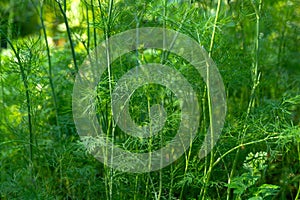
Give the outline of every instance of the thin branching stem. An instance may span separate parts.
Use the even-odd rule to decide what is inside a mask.
[[[213,147],[214,145],[214,128],[213,123],[214,123],[213,119],[213,115],[211,97],[211,90],[210,85],[211,87],[210,72],[210,67],[208,62],[207,61],[207,66],[206,73],[207,71],[206,78],[207,95],[208,105],[209,118],[210,126],[210,130],[211,138],[212,138],[210,142],[211,142],[210,147]],[[216,29],[218,21],[220,11],[221,7],[221,0],[218,0],[217,8],[216,10],[216,14],[214,22],[210,45],[209,52],[209,57],[211,57],[215,39]],[[209,167],[207,172],[205,175],[205,183],[202,198],[203,200],[206,199],[208,185],[213,166],[214,154],[213,150],[211,150],[210,154],[210,158]]]
[[[112,10],[113,11],[114,0],[109,0],[108,16],[106,26],[105,38],[106,44],[106,54],[107,64],[108,76],[109,88],[109,92],[111,99],[110,103],[111,105],[111,123],[112,127],[111,134],[112,144],[114,141],[114,136],[116,125],[114,120],[113,105],[113,101],[112,96],[113,88],[112,84],[113,82],[113,78],[111,68],[111,52],[109,40],[110,36],[111,26]],[[113,175],[114,171],[112,167],[110,170],[109,193],[110,200],[111,199],[113,199]],[[111,155],[112,155],[110,159],[111,165],[112,165],[114,161],[113,156],[114,148],[111,148]]]
[[[28,125],[29,135],[29,165],[30,173],[32,181],[34,181],[34,172],[33,145],[33,139],[34,135],[33,131],[32,114],[32,108],[30,95],[30,91],[27,74],[26,75],[24,64],[23,66],[22,58],[21,60],[19,49],[16,49],[10,39],[3,33],[1,29],[0,30],[0,31],[3,37],[4,36],[11,48],[17,60],[17,63],[19,67],[23,84],[25,89],[26,102],[27,112]]]
[[[56,1],[58,5],[62,15],[63,15],[64,21],[66,28],[69,41],[72,55],[74,65],[76,72],[76,74],[79,70],[77,63],[75,50],[75,46],[73,41],[71,31],[68,20],[66,13],[66,1],[64,1],[64,5],[63,5],[57,0]]]
[[[41,24],[42,30],[44,37],[45,44],[46,48],[48,65],[48,72],[49,82],[51,90],[54,107],[55,115],[56,126],[57,126],[59,133],[59,139],[61,136],[61,129],[59,121],[59,116],[57,99],[54,85],[53,80],[52,68],[52,64],[48,39],[46,28],[43,16],[44,12],[43,8],[44,8],[43,2],[42,0],[40,6],[40,10],[37,8],[39,7],[34,4],[33,0],[31,0],[33,5],[34,5],[36,10],[39,15]]]
[[[258,73],[259,62],[259,58],[260,34],[260,19],[262,4],[262,0],[259,0],[259,4],[257,9],[257,7],[252,0],[251,2],[255,12],[256,20],[256,34],[254,42],[255,43],[254,54],[254,61],[252,65],[252,80],[253,84],[252,86],[250,98],[246,113],[245,121],[241,134],[239,135],[240,143],[241,145],[244,141],[245,135],[247,131],[248,127],[246,123],[254,106],[255,100],[255,96],[256,90],[259,84],[261,73]],[[237,165],[237,161],[240,153],[240,148],[237,148],[237,150],[233,164],[232,168],[230,172],[230,175],[228,179],[228,184],[230,184],[233,177],[235,173]],[[228,186],[227,195],[227,200],[231,199],[230,198],[231,189]]]

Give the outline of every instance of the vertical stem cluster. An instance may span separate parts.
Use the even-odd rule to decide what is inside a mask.
[[[211,101],[210,74],[210,70],[209,63],[207,63],[207,71],[206,78],[207,80],[206,85],[208,105],[209,118],[210,126],[210,130],[211,138],[212,138],[210,147],[213,147],[214,143],[214,131],[212,123],[213,124],[214,123],[213,118],[213,114]],[[214,158],[214,154],[213,149],[210,153],[210,157],[209,166],[207,171],[205,175],[205,182],[204,189],[201,189],[201,195],[203,200],[206,198],[208,185],[213,166]],[[210,42],[209,53],[209,57],[211,57],[215,39],[217,25],[219,17],[219,15],[221,7],[221,0],[218,0],[216,12],[216,15],[214,21],[212,34]]]
[[[109,0],[108,5],[108,11],[107,16],[105,19],[103,7],[102,6],[100,0],[98,0],[101,18],[103,25],[104,38],[106,42],[106,54],[107,68],[108,76],[109,92],[111,99],[110,103],[111,107],[111,116],[108,127],[107,131],[107,135],[108,137],[110,131],[109,127],[112,127],[111,134],[111,139],[113,144],[114,140],[114,136],[116,125],[114,119],[114,115],[112,107],[113,102],[112,101],[112,97],[113,87],[112,89],[113,78],[111,68],[111,53],[109,40],[111,32],[111,24],[113,9],[114,4],[114,0]],[[110,170],[109,168],[109,178],[108,182],[106,181],[106,185],[107,183],[110,191],[107,191],[107,198],[112,200],[113,196],[113,177],[114,171],[112,167]],[[113,163],[114,162],[113,157],[113,153],[114,149],[112,147],[111,152],[112,150],[111,155],[112,155],[109,162]],[[96,37],[96,33],[94,31],[94,37]]]
[[[113,106],[112,97],[112,85],[113,79],[111,70],[110,45],[108,41],[108,40],[110,36],[111,23],[112,11],[114,3],[114,0],[109,0],[109,6],[107,24],[107,32],[105,33],[107,54],[107,66],[109,82],[109,91],[111,99],[111,103],[110,101],[111,107],[111,114],[112,132],[111,131],[112,144],[114,141],[115,125],[113,109],[112,104]],[[112,167],[110,170],[110,191],[109,195],[111,200],[113,197],[113,175],[114,171]],[[113,156],[111,156],[111,160],[110,161],[112,165],[114,161],[113,159]],[[114,150],[112,147],[112,151],[111,155],[112,155]]]
[[[255,102],[255,96],[256,90],[259,84],[261,73],[258,73],[259,61],[259,56],[260,36],[260,18],[262,6],[262,0],[259,0],[258,8],[252,0],[251,2],[255,12],[256,20],[256,31],[254,43],[254,57],[251,70],[252,72],[252,78],[253,86],[252,84],[250,99],[248,105],[246,114],[245,121],[241,134],[239,136],[239,140],[241,145],[244,141],[244,137],[248,128],[247,124],[246,123],[248,119]],[[237,161],[240,153],[240,148],[238,148],[236,152],[235,158],[233,164],[229,177],[228,182],[228,184],[230,184],[233,177],[234,177],[237,165]],[[230,198],[231,189],[229,188],[228,187],[227,194],[227,200],[231,199]]]

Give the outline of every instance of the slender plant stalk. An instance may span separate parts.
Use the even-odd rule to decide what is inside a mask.
[[[13,26],[14,22],[15,12],[10,12],[9,15],[7,29],[7,36],[3,36],[6,37],[9,39],[7,40],[11,40],[13,35]],[[13,9],[14,7],[15,1],[13,1],[11,0],[10,3],[10,9]]]
[[[184,173],[183,177],[185,178],[188,171],[189,162],[191,155],[192,149],[192,145],[193,141],[190,141],[190,144],[188,152],[185,151],[185,166]],[[185,186],[185,184],[184,184],[181,189],[180,195],[180,199],[183,199],[184,190]]]
[[[298,159],[300,165],[300,143],[298,140],[297,145]],[[298,183],[298,190],[296,195],[295,200],[298,200],[300,196],[300,180]]]
[[[146,176],[145,179],[146,179],[145,184],[146,185],[145,192],[145,199],[148,199],[149,183],[150,180],[149,179],[150,173],[148,176],[144,175]]]
[[[185,152],[184,156],[185,154],[185,166],[183,178],[185,179],[186,176],[188,171],[189,162],[191,157],[192,151],[193,142],[191,139],[189,146],[188,152],[187,153],[185,149],[184,153]],[[183,199],[184,190],[185,186],[185,184],[184,184],[181,189],[180,195],[180,199]]]
[[[210,67],[208,62],[207,65],[207,75],[206,73],[207,83],[206,81],[207,92],[208,107],[210,126],[211,142],[210,147],[213,147],[214,143],[214,135],[213,123],[214,123],[212,115],[213,115],[211,100],[211,96],[210,79]],[[209,57],[211,57],[214,44],[216,31],[217,25],[218,20],[221,6],[221,0],[218,0],[217,8],[213,28],[209,50]],[[205,185],[204,187],[202,199],[206,199],[208,185],[213,167],[214,156],[214,152],[212,149],[210,153],[210,158],[209,167],[207,172],[205,175]]]
[[[37,13],[39,15],[45,42],[47,55],[48,65],[48,74],[49,82],[51,90],[54,107],[55,115],[56,125],[58,128],[59,138],[61,138],[62,134],[61,127],[59,121],[59,116],[58,107],[57,98],[53,81],[52,66],[49,44],[48,43],[46,27],[44,22],[43,13],[44,15],[43,7],[44,9],[43,2],[42,0],[40,6],[40,11],[33,1],[34,0],[31,0],[31,1],[35,8]],[[63,181],[62,170],[62,164],[63,163],[59,162],[60,164],[59,168],[60,180],[60,189],[62,190]]]
[[[30,173],[32,182],[34,183],[34,177],[33,150],[33,137],[34,133],[33,133],[32,114],[32,109],[31,104],[30,91],[28,82],[24,67],[22,61],[20,57],[20,54],[14,46],[10,40],[2,31],[0,28],[0,30],[1,34],[5,37],[13,52],[17,60],[18,65],[20,70],[22,80],[25,90],[26,101],[27,111],[28,124],[29,136],[29,161],[30,159],[29,165]]]
[[[113,106],[112,97],[112,86],[113,78],[111,70],[111,53],[109,41],[110,34],[111,22],[112,13],[114,2],[113,0],[109,0],[108,16],[106,22],[105,40],[106,42],[106,53],[107,65],[108,75],[109,87],[109,91],[111,99],[110,103],[111,105],[111,121],[112,129],[111,134],[112,144],[114,141],[114,136],[116,124],[115,125],[113,109],[112,104]],[[109,185],[109,196],[110,200],[113,198],[113,175],[114,171],[112,167],[110,170],[109,176],[110,174]],[[114,161],[113,156],[112,156],[111,156],[110,161],[112,165]],[[114,150],[112,147],[111,152],[112,150],[111,155],[112,155]]]
[[[87,53],[89,56],[90,48],[90,37],[91,39],[90,32],[90,27],[89,14],[89,10],[87,2],[85,5],[86,9],[86,16],[87,30],[86,29],[87,33],[87,46],[86,44],[87,48]]]
[[[139,58],[139,51],[138,49],[140,44],[139,37],[139,30],[141,18],[140,17],[138,14],[138,12],[135,12],[136,31],[136,47],[135,51],[136,57],[136,66],[137,66],[136,70],[136,74],[138,74],[138,66],[140,66],[142,64]],[[137,199],[138,197],[139,192],[138,188],[138,184],[139,176],[137,173],[135,179],[136,179],[135,184],[135,190],[134,199]],[[147,194],[148,186],[146,185],[145,196],[146,198]],[[138,11],[138,2],[136,2],[136,11]],[[147,178],[148,180],[148,177]]]
[[[0,102],[1,106],[1,110],[2,110],[0,117],[0,122],[1,124],[3,119],[4,121],[5,115],[5,105],[4,101],[5,103],[4,90],[4,82],[3,79],[5,78],[1,76],[4,74],[4,71],[2,71],[2,59],[1,50],[2,50],[0,46],[0,74],[1,90],[1,101],[0,99],[1,103]],[[2,184],[5,178],[4,173],[1,173],[1,178],[0,180]],[[5,142],[1,143],[0,142],[0,147],[3,144],[5,144]],[[1,170],[2,172],[2,167],[0,168]],[[2,197],[5,198],[5,196]],[[1,132],[1,128],[0,130]]]
[[[95,14],[94,1],[95,0],[91,0],[92,15],[93,29],[93,34],[94,46],[95,50],[97,46],[97,35],[95,26],[96,22]]]
[[[287,21],[286,21],[288,18],[290,13],[289,10],[290,12],[289,6],[286,6],[286,9],[284,9],[283,22],[283,26],[281,32],[279,47],[278,52],[277,58],[278,62],[277,60],[279,66],[283,65],[282,64],[282,59],[284,55],[285,41],[285,36],[287,32]]]
[[[203,121],[204,123],[202,123],[201,130],[201,132],[205,133],[206,132],[207,132],[206,124],[205,122],[207,121],[207,113],[206,115],[207,109],[207,101],[206,103],[207,95],[207,87],[204,87],[204,89],[202,99],[202,105]],[[208,159],[209,158],[205,157],[203,173],[203,175],[206,175],[207,173]],[[205,185],[201,188],[199,197],[201,198],[203,196]]]
[[[169,192],[169,200],[172,200],[173,190],[174,176],[173,166],[171,163],[170,170],[170,180],[169,189],[170,187]]]
[[[5,103],[4,90],[4,77],[2,77],[4,73],[4,69],[2,72],[2,59],[1,50],[2,50],[0,46],[0,74],[1,90],[1,109],[2,111],[0,116],[0,120],[3,120],[5,116],[4,112],[5,110],[5,106],[4,101]],[[2,182],[2,179],[1,180]]]
[[[26,99],[27,111],[28,120],[29,136],[29,140],[30,146],[29,144],[30,160],[30,165],[33,165],[33,126],[32,126],[31,103],[28,81],[27,80],[27,76],[26,76],[24,67],[21,62],[22,62],[19,56],[18,52],[17,52],[14,50],[13,50],[17,58],[19,67],[20,69],[21,74],[23,83],[25,88]],[[31,168],[33,171],[33,166]],[[12,48],[14,49],[13,46]]]
[[[104,11],[101,3],[100,0],[98,0],[99,9],[100,13],[102,26],[100,27],[102,28],[104,33],[108,32],[106,31],[107,25],[107,21],[104,15]],[[104,34],[104,39],[106,39],[106,37]]]
[[[140,176],[136,175],[135,180],[135,189],[133,199],[136,200],[138,199],[138,187],[139,177]]]
[[[66,28],[69,41],[72,54],[72,58],[73,58],[74,65],[76,72],[76,74],[79,70],[76,59],[75,47],[72,39],[71,31],[68,20],[66,14],[66,1],[64,0],[64,5],[63,5],[57,0],[56,1],[58,5],[62,15],[63,15],[64,21]]]
[[[209,57],[212,57],[212,52],[214,44],[216,31],[217,25],[218,20],[221,6],[221,0],[218,0],[217,8],[216,13],[216,15],[214,21],[213,30],[210,43],[209,52]]]
[[[96,51],[95,55],[96,63],[98,63],[98,59],[97,46],[97,39],[96,24],[96,20],[95,15],[96,17],[95,10],[94,0],[91,0],[90,4],[91,3],[92,18],[92,22],[93,26],[92,27],[93,41],[93,45],[94,51]],[[103,115],[102,115],[103,117],[105,116]],[[90,34],[91,36],[91,33]]]
[[[152,129],[152,125],[151,121],[150,122],[149,125],[150,125],[149,129],[150,128],[149,145],[148,149],[149,155],[149,159],[148,168],[150,171],[151,167],[152,163],[151,164],[152,156],[152,147],[153,143],[151,142],[153,142],[152,138],[153,134]],[[149,121],[150,119],[151,120],[151,114],[150,116],[151,109],[150,111],[151,106],[150,101],[151,98],[148,94],[147,97],[147,106]],[[149,177],[151,176],[149,172]]]
[[[52,63],[50,54],[50,50],[47,38],[48,38],[47,35],[46,27],[44,22],[43,13],[44,15],[43,7],[44,9],[43,2],[41,0],[40,11],[38,9],[33,0],[31,0],[31,1],[35,8],[37,13],[39,14],[41,24],[45,42],[47,55],[48,65],[48,74],[49,82],[51,90],[54,105],[55,117],[56,121],[56,125],[58,128],[59,134],[59,138],[61,137],[62,133],[61,134],[61,129],[59,121],[59,116],[57,99],[54,85],[53,80],[52,67]]]
[[[159,171],[159,186],[158,195],[158,199],[160,199],[162,194],[163,180],[162,176],[163,172],[161,168]],[[163,0],[163,17],[164,15],[163,24],[163,28],[166,28],[167,9],[167,0]],[[164,34],[163,47],[166,48],[165,41],[166,43],[165,35],[165,31]],[[163,160],[164,159],[161,153],[160,163],[162,166]],[[163,134],[160,134],[160,141],[163,142]],[[165,52],[166,51],[163,51],[163,55]],[[163,99],[161,101],[163,104]]]
[[[213,164],[213,167],[217,165],[224,157],[233,152],[236,150],[241,149],[239,148],[243,147],[259,143],[268,141],[269,140],[273,140],[281,138],[279,136],[275,136],[273,137],[268,137],[258,140],[245,143],[242,143],[234,147],[227,151],[219,157],[215,161]]]
[[[253,7],[255,11],[256,19],[256,32],[254,54],[254,62],[252,66],[252,78],[253,86],[252,86],[250,98],[246,114],[245,121],[246,123],[248,119],[255,102],[255,96],[256,90],[259,84],[261,73],[258,73],[259,61],[259,51],[260,41],[259,37],[260,31],[260,19],[262,4],[262,0],[259,0],[259,4],[257,9],[257,6],[253,3],[255,2],[251,1]],[[228,184],[230,184],[233,177],[235,173],[237,165],[237,161],[240,153],[240,148],[238,148],[236,152],[235,158],[233,164],[228,181]],[[244,137],[246,132],[248,128],[247,124],[245,123],[243,127],[243,129],[241,135],[239,135],[240,144],[244,143]],[[227,192],[227,200],[231,199],[230,198],[231,188],[228,187]]]
[[[150,174],[149,172],[148,175],[152,188],[153,188],[154,198],[150,198],[153,199],[158,200],[157,191],[156,192],[155,187]]]
[[[106,158],[108,157],[106,156],[105,155],[104,164],[104,169],[105,173],[104,177],[105,187],[106,199],[109,200],[110,200],[110,193],[111,189],[110,184],[111,182],[109,176],[106,174],[109,174],[110,170],[107,166],[106,168],[106,166],[108,162]],[[104,40],[106,40],[107,36],[107,23],[106,19],[104,15],[104,11],[101,3],[100,0],[98,0],[98,3],[100,14],[102,25],[101,27],[104,33]],[[106,103],[106,112],[104,116],[103,117],[107,119],[107,132],[106,134],[108,138],[111,121],[112,120],[113,116],[111,118],[108,117],[109,115],[108,105]],[[110,68],[109,57],[109,51],[107,48],[107,52],[106,52],[108,56],[107,64],[108,66],[106,67]],[[94,45],[96,42],[96,30],[94,27]],[[93,12],[93,22],[95,25],[95,20],[94,9]],[[107,156],[107,148],[103,150]],[[106,42],[107,47],[109,47],[109,46]],[[93,2],[92,3],[93,5]],[[109,83],[110,85],[110,82]]]

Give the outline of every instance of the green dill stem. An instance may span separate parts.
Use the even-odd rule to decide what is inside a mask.
[[[242,143],[232,148],[220,156],[213,164],[213,166],[215,166],[227,155],[231,153],[236,150],[240,149],[242,147],[248,146],[250,145],[259,143],[264,142],[270,140],[278,139],[281,137],[277,136],[273,136],[275,137],[268,137],[258,140],[245,143]],[[300,158],[300,155],[299,156]]]
[[[55,116],[56,120],[56,125],[58,128],[59,134],[59,138],[61,137],[62,133],[61,134],[61,129],[59,121],[58,105],[56,96],[55,89],[53,81],[52,68],[52,64],[51,60],[49,44],[48,44],[46,27],[44,22],[43,13],[44,13],[43,11],[44,5],[43,7],[43,2],[41,2],[40,9],[40,11],[38,11],[38,7],[36,5],[35,8],[36,10],[39,14],[41,24],[45,42],[47,55],[48,67],[48,75],[50,87],[54,105]],[[34,5],[34,4],[33,0],[31,0],[32,4]]]
[[[87,54],[89,54],[90,48],[90,28],[89,15],[89,11],[87,2],[85,6],[86,8],[86,16],[87,30],[86,29],[87,33]]]
[[[298,140],[297,143],[297,145],[298,159],[300,165],[300,143]],[[300,182],[299,180],[298,186],[298,190],[296,195],[295,200],[298,200],[300,196]]]
[[[56,1],[63,16],[65,25],[66,27],[68,37],[70,45],[72,56],[76,72],[77,73],[79,71],[76,59],[75,49],[71,34],[71,32],[68,20],[66,14],[66,1],[64,0],[64,8],[63,8],[61,3],[57,0]]]
[[[170,187],[169,192],[169,200],[172,200],[173,184],[174,180],[174,175],[173,166],[171,163],[170,170],[170,184],[169,189]]]
[[[2,31],[0,28],[0,31],[3,36],[4,36],[8,43],[10,45],[13,52],[16,57],[18,66],[20,70],[21,76],[25,90],[26,101],[27,111],[28,124],[29,134],[29,161],[30,159],[29,166],[31,178],[32,182],[34,180],[34,176],[33,153],[33,133],[32,116],[31,109],[32,111],[29,87],[27,75],[26,75],[24,67],[21,60],[20,53],[14,46],[10,40]]]
[[[152,149],[152,144],[153,146],[152,141],[153,143],[152,138],[152,126],[150,110],[151,107],[150,102],[150,97],[151,96],[147,95],[147,105],[148,115],[150,122],[149,126],[150,130],[149,145],[148,151],[149,153],[149,158],[148,169],[151,170],[151,166],[152,152],[151,153]],[[150,171],[149,174],[150,176]]]
[[[202,98],[201,102],[202,100],[202,108],[203,118],[203,122],[206,122],[207,118],[206,112],[207,104],[206,106],[207,91],[207,87],[204,87],[204,89]],[[204,166],[203,173],[204,175],[207,174],[207,164],[208,160],[206,156],[204,160]],[[206,132],[207,130],[206,131],[205,123],[202,123],[201,130],[200,132]],[[204,188],[203,186],[200,191],[200,195],[198,196],[202,197],[203,196]]]
[[[251,111],[254,106],[255,100],[255,93],[257,88],[259,84],[261,73],[258,73],[259,59],[259,48],[260,42],[259,44],[260,24],[260,19],[262,4],[262,0],[259,1],[258,10],[257,8],[253,1],[251,1],[253,7],[255,11],[256,19],[256,35],[255,39],[254,58],[254,62],[252,66],[252,78],[253,86],[252,86],[250,98],[246,114],[245,121],[246,122],[248,119]],[[231,179],[232,179],[235,173],[238,159],[240,151],[240,148],[238,148],[235,157],[231,171],[229,176],[228,183],[229,184],[231,183]],[[240,143],[241,144],[243,143],[245,134],[248,128],[247,124],[245,123],[241,134],[239,135]],[[230,198],[231,189],[229,187],[227,190],[227,200],[231,199]]]
[[[281,68],[282,64],[282,60],[284,59],[282,59],[284,55],[285,45],[285,37],[287,33],[287,19],[289,19],[290,9],[289,11],[289,6],[286,6],[286,9],[283,10],[284,14],[281,16],[283,16],[283,20],[282,27],[283,25],[280,35],[280,40],[278,52],[277,59],[278,64]]]
[[[207,91],[208,107],[210,126],[211,142],[210,147],[212,148],[214,144],[214,134],[213,123],[214,123],[212,115],[213,115],[211,100],[211,96],[210,91],[211,93],[210,82],[210,70],[209,63],[207,63],[207,75],[206,73],[207,79],[207,84],[206,82]],[[209,57],[211,57],[214,44],[215,35],[216,33],[216,29],[220,11],[221,5],[221,0],[218,0],[217,8],[213,28],[210,45],[209,52]],[[204,187],[202,199],[204,200],[206,197],[208,184],[212,170],[213,166],[214,154],[213,150],[211,150],[210,155],[210,161],[208,170],[205,176],[206,180],[205,181],[205,185]]]
[[[112,98],[112,86],[113,78],[111,70],[111,62],[110,45],[108,40],[110,36],[111,19],[112,15],[112,11],[114,3],[114,1],[113,0],[109,0],[108,18],[107,19],[105,36],[106,46],[106,51],[107,65],[109,84],[109,91],[111,99],[110,104],[111,104],[111,120],[112,128],[111,135],[112,143],[114,143],[114,139],[115,127],[116,125],[114,119],[113,107],[112,106],[113,105]],[[111,199],[113,199],[113,174],[114,172],[112,167],[110,170],[109,193],[110,200]],[[111,156],[110,161],[112,166],[114,161],[113,157],[114,153],[114,148],[112,148]]]
[[[96,24],[95,17],[95,15],[94,2],[95,1],[91,0],[91,5],[92,15],[93,29],[93,33],[94,45],[95,50],[97,46],[97,35],[95,25]]]
[[[5,104],[6,100],[5,101],[4,85],[4,78],[2,77],[4,73],[4,69],[2,72],[2,62],[1,47],[0,48],[0,74],[1,90],[1,97],[2,99],[0,101],[1,101],[0,105],[1,103],[1,108],[0,108],[2,111],[0,115],[0,118],[1,122],[3,118],[4,120],[5,114],[5,106],[6,108]],[[2,180],[2,175],[1,177],[1,182]],[[0,144],[1,146],[1,142]]]
[[[138,196],[137,198],[138,192],[138,182],[139,178],[138,175],[136,175],[135,180],[135,187],[133,199],[136,200],[137,200]]]
[[[62,134],[60,125],[59,121],[59,117],[58,108],[57,99],[56,95],[53,81],[52,68],[52,64],[51,60],[49,44],[48,44],[46,27],[45,26],[43,16],[43,2],[41,2],[39,15],[43,33],[46,46],[47,57],[48,63],[48,70],[49,82],[51,90],[54,106],[55,113],[56,125],[58,128],[59,138],[61,138]],[[62,172],[62,164],[63,163],[59,162],[60,166],[59,165],[60,183],[60,189],[62,189],[62,179],[63,181]],[[38,9],[35,5],[35,7],[38,13]],[[32,2],[32,4],[34,4],[33,0],[31,0]]]
[[[166,26],[167,12],[167,0],[163,0],[163,27],[165,30]],[[161,168],[159,171],[159,186],[158,199],[160,199],[161,198],[163,182],[162,177],[162,175],[163,173]],[[163,36],[164,38],[163,43],[163,47],[166,48],[165,41],[166,43],[165,35],[165,31]],[[162,165],[162,163],[164,158],[162,156],[163,156],[161,153],[161,155],[160,161]],[[163,141],[163,137],[161,133],[160,135],[160,139],[161,143]],[[163,55],[163,59],[164,57],[165,51],[163,51],[162,53]],[[162,62],[160,63],[164,64],[165,60],[161,60]],[[162,104],[163,103],[163,99],[161,99]]]
[[[111,86],[112,81],[110,63],[110,51],[109,46],[108,39],[110,35],[109,24],[110,19],[105,18],[104,13],[104,11],[101,3],[100,0],[98,0],[98,4],[99,8],[102,25],[102,29],[104,33],[104,38],[106,42],[105,44],[107,48],[106,47],[107,65],[108,75],[109,81],[109,85],[110,97],[112,97],[112,84]],[[112,172],[113,168],[109,169],[108,167],[104,166],[105,170],[105,176],[104,181],[105,179],[105,185],[106,189],[105,190],[107,199],[112,199],[112,179],[113,181]],[[109,121],[109,113],[107,108],[106,111],[106,115],[108,120],[107,134],[106,132],[107,137],[109,136],[110,128],[112,124],[112,143],[114,139],[114,135],[115,125],[113,119],[113,111],[111,106],[111,116]],[[110,18],[111,17],[113,2],[114,1],[110,0],[109,3],[109,11],[108,18]],[[94,41],[96,46],[96,32],[94,27]],[[95,16],[93,13],[93,21],[95,24]],[[113,162],[113,158],[111,158],[110,162],[112,163]],[[104,165],[106,163],[109,161],[105,160],[104,161]],[[112,100],[111,98],[110,104],[112,105]],[[106,154],[107,156],[107,149],[105,149]],[[109,177],[106,175],[109,174]],[[113,152],[112,153],[111,155],[113,155]],[[113,147],[112,150],[113,151]]]

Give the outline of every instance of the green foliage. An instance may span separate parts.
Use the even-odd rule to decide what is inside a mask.
[[[247,196],[250,196],[254,194],[255,194],[255,197],[251,197],[250,199],[266,199],[275,196],[278,192],[279,186],[268,184],[264,184],[258,187],[258,183],[264,174],[267,167],[267,152],[258,152],[254,154],[251,151],[246,158],[244,162],[243,166],[246,171],[247,172],[245,172],[239,176],[234,178],[228,186],[230,188],[234,189],[234,194],[238,195],[237,196],[236,199],[243,199]],[[245,193],[250,193],[250,195],[249,194]],[[241,196],[243,195],[244,197]]]
[[[12,9],[19,1],[0,1],[0,39],[9,45],[0,50],[0,199],[170,199],[300,199],[300,56],[299,23],[300,9],[296,0],[285,1],[281,0],[275,2],[270,0],[200,1],[140,1],[93,0],[75,1],[58,0],[36,1],[21,1],[20,8]],[[202,113],[197,136],[183,156],[170,165],[160,170],[142,174],[126,173],[111,169],[98,161],[90,154],[99,144],[99,140],[92,138],[81,140],[77,134],[72,115],[72,92],[77,69],[86,57],[103,39],[132,28],[153,26],[173,29],[185,34],[194,39],[208,51],[216,63],[221,74],[226,88],[228,113],[221,137],[214,149],[208,156],[200,160],[198,154],[209,125],[209,111],[206,85],[199,78],[195,69],[185,60],[176,55],[157,49],[147,49],[142,46],[137,50],[123,55],[112,63],[111,71],[104,73],[95,91],[86,91],[88,95],[97,97],[96,105],[97,117],[107,137],[120,147],[131,152],[146,152],[161,148],[171,140],[177,132],[181,117],[180,102],[171,90],[161,85],[151,84],[138,88],[130,99],[129,107],[131,118],[140,126],[150,125],[150,107],[155,104],[163,104],[168,117],[163,128],[157,135],[146,139],[129,136],[114,124],[112,117],[110,87],[116,88],[118,80],[127,72],[138,65],[150,63],[163,63],[177,70],[188,80],[197,94]],[[44,29],[31,28],[24,20],[29,18]],[[18,11],[24,7],[28,8],[28,12]],[[21,23],[14,27],[14,22]]]

